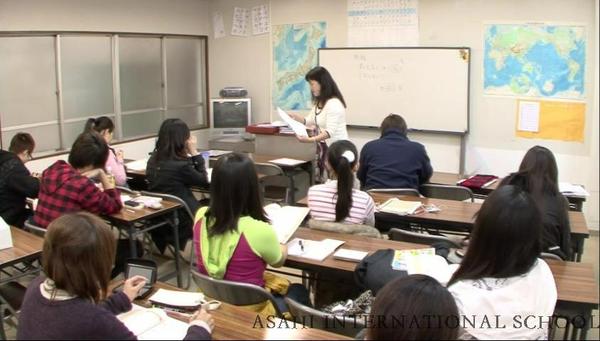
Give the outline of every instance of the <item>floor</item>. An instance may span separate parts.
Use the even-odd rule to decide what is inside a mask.
[[[584,262],[594,264],[595,276],[597,282],[600,282],[599,263],[599,239],[598,232],[593,231],[589,239],[586,240],[584,252],[582,260]],[[172,259],[162,258],[155,258],[159,264],[159,275],[171,271],[174,267]],[[595,327],[588,333],[587,338],[589,340],[598,340],[600,337],[598,326],[600,323],[600,318],[598,310],[594,310],[593,314],[594,314]],[[299,270],[284,267],[277,270],[290,274],[288,275],[283,275],[293,282],[300,283]],[[8,324],[5,324],[7,339],[16,339],[16,331],[14,327]],[[187,264],[183,264],[184,281],[184,285],[186,284],[188,279],[187,275],[189,271]],[[556,339],[563,339],[563,331],[558,329],[555,338]],[[190,244],[189,242],[184,253],[186,259],[189,259],[189,254]],[[167,282],[176,286],[176,280],[173,278],[167,281]],[[192,281],[190,288],[190,290],[196,290],[197,288]]]

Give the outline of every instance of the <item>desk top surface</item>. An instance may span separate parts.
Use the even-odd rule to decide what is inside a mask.
[[[303,325],[275,318],[268,322],[275,328],[261,328],[257,322],[257,314],[246,309],[222,302],[222,305],[216,310],[210,312],[215,321],[215,327],[212,334],[213,340],[230,340],[249,339],[260,340],[283,339],[314,340],[349,339],[345,336],[313,328],[303,328]],[[181,291],[182,289],[163,283],[158,282],[154,286],[158,288]],[[263,326],[267,327],[267,320],[263,318],[261,321]],[[146,304],[145,302],[135,302],[137,303]],[[283,328],[276,328],[280,326]]]
[[[558,300],[563,301],[598,305],[598,285],[595,280],[594,270],[592,264],[546,260],[554,276],[558,292]],[[425,245],[386,240],[366,237],[300,228],[293,237],[311,240],[335,239],[346,241],[340,248],[362,251],[373,252],[380,249],[388,249],[403,250],[430,247]],[[316,261],[299,257],[289,256],[286,262],[286,266],[303,268],[308,267],[315,267],[325,270],[337,270],[353,272],[358,263],[335,259],[331,254],[323,261]]]
[[[477,203],[431,198],[425,198],[405,196],[398,196],[393,194],[383,193],[369,193],[378,205],[383,203],[387,200],[396,197],[402,200],[413,201],[419,201],[427,205],[435,204],[442,211],[433,213],[425,212],[407,216],[407,219],[427,221],[426,220],[446,221],[448,222],[465,224],[467,226],[471,226],[474,222],[475,215],[479,211],[481,204]],[[569,211],[569,216],[571,228],[571,233],[585,236],[589,236],[589,229],[585,217],[582,212],[573,211]]]
[[[44,239],[38,236],[23,230],[16,227],[10,226],[13,242],[13,247],[1,250],[0,251],[0,266],[6,265],[10,263],[14,263],[26,258],[40,254],[42,253]]]
[[[170,212],[183,206],[176,202],[166,200],[162,200],[162,209],[153,209],[145,207],[140,209],[133,209],[124,207],[118,212],[107,217],[107,219],[114,221],[121,222],[130,223],[151,218],[165,214]]]

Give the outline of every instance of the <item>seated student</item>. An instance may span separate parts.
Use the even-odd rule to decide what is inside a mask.
[[[426,275],[412,275],[405,277],[400,277],[388,283],[379,291],[371,309],[373,320],[371,325],[367,324],[366,335],[365,339],[370,340],[457,340],[460,323],[457,305],[449,291],[436,280]]]
[[[106,172],[114,176],[117,186],[126,186],[127,184],[126,171],[124,165],[124,155],[121,149],[117,151],[109,146],[109,155],[105,167]],[[102,116],[97,118],[90,118],[86,123],[84,131],[94,131],[100,134],[105,140],[108,145],[113,140],[113,133],[115,127],[113,121],[108,117]]]
[[[533,198],[518,187],[507,184],[492,192],[482,205],[475,222],[467,252],[459,267],[448,283],[448,289],[454,296],[461,315],[477,320],[474,324],[464,323],[464,334],[460,338],[493,339],[547,339],[549,322],[548,317],[552,316],[557,298],[557,291],[553,276],[548,265],[539,257],[542,250],[540,237],[542,229],[542,216]],[[537,318],[526,326],[515,322],[514,318],[518,316],[525,317],[531,315]],[[486,317],[494,320],[491,326],[480,322]]]
[[[375,205],[373,199],[366,193],[360,190],[354,189],[354,173],[358,166],[357,150],[352,142],[345,140],[341,140],[333,143],[329,148],[327,154],[326,165],[328,173],[333,176],[336,180],[330,181],[324,184],[312,186],[308,192],[308,206],[310,209],[310,214],[313,219],[348,223],[353,224],[365,224],[373,226],[375,222],[374,215],[374,211]]]
[[[208,179],[203,157],[197,151],[195,138],[191,136],[190,131],[186,123],[179,119],[167,119],[162,124],[159,131],[156,147],[148,162],[146,172],[148,183],[148,190],[177,196],[185,202],[194,214],[200,205],[192,192],[191,187],[208,187]],[[153,241],[162,253],[169,242],[173,244],[172,231],[170,227],[166,226],[151,231]],[[180,247],[184,248],[187,241],[191,238],[193,222],[186,212],[181,211],[179,215],[180,222],[179,227]]]
[[[15,226],[22,227],[24,223],[31,215],[31,211],[26,208],[26,198],[37,198],[39,190],[39,179],[32,176],[24,164],[30,160],[35,147],[35,143],[31,135],[27,133],[18,133],[12,138],[8,151],[0,150],[0,215],[7,224]]]
[[[287,256],[287,247],[279,243],[277,236],[264,212],[260,194],[256,169],[252,160],[243,154],[233,153],[220,157],[213,169],[210,193],[211,197],[210,206],[199,209],[195,218],[193,246],[197,257],[198,271],[211,277],[225,280],[248,283],[263,287],[266,285],[264,277],[267,265],[280,268],[284,263]],[[308,293],[304,287],[298,284],[294,284],[288,287],[287,296],[309,306]],[[281,310],[286,310],[285,301],[276,295]]]
[[[138,338],[118,319],[116,315],[131,310],[133,301],[147,280],[143,277],[135,276],[125,281],[122,291],[109,295],[110,272],[115,256],[116,245],[114,237],[108,226],[99,218],[88,213],[80,212],[61,216],[50,224],[44,242],[42,257],[42,267],[47,278],[41,276],[33,280],[29,285],[21,307],[16,339],[111,339],[134,340]],[[208,340],[214,323],[209,314],[202,310],[193,315],[190,319],[186,339]]]
[[[103,169],[107,159],[109,151],[108,146],[103,138],[98,133],[86,132],[79,135],[73,144],[68,157],[68,163],[62,160],[57,161],[42,173],[38,204],[33,219],[34,224],[44,228],[56,218],[66,213],[84,210],[92,213],[109,215],[120,211],[122,205],[119,192],[115,187],[114,181],[107,175]],[[98,188],[92,179],[99,180],[103,189]]]
[[[362,148],[357,176],[361,183],[361,187],[365,190],[377,188],[412,188],[418,190],[419,186],[429,180],[433,172],[428,155],[423,145],[409,140],[407,136],[407,125],[405,121],[400,115],[390,114],[381,122],[381,136],[378,140],[370,141]]]
[[[558,181],[558,168],[554,156],[551,151],[544,147],[536,146],[528,150],[521,163],[518,171],[503,179],[500,185],[510,184],[518,186],[530,194],[541,208],[543,220],[542,241],[543,252],[553,253],[567,261],[571,254],[570,225],[568,212],[569,208],[567,199],[559,192]]]

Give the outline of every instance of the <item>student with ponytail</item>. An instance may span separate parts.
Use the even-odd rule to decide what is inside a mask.
[[[126,173],[124,165],[124,159],[122,150],[117,151],[109,145],[109,155],[105,167],[106,172],[114,176],[116,185],[121,186],[126,186]],[[96,132],[102,136],[108,145],[112,141],[114,129],[115,127],[113,122],[109,117],[101,116],[102,117],[88,119],[83,132]]]
[[[365,192],[354,189],[355,173],[358,167],[358,153],[356,147],[352,142],[345,140],[341,140],[332,144],[329,148],[326,160],[326,166],[329,174],[335,179],[324,184],[314,186],[309,189],[308,196],[308,203],[310,210],[311,217],[316,220],[331,221],[355,224],[365,224],[374,226],[374,210],[375,206],[371,197]]]

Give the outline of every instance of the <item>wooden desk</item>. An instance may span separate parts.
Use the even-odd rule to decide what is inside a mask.
[[[246,309],[222,302],[221,307],[210,312],[215,321],[215,327],[212,333],[212,339],[217,340],[243,340],[247,339],[258,340],[280,340],[284,339],[297,340],[348,340],[350,338],[337,334],[318,329],[311,328],[291,321],[286,321],[278,318],[274,318],[268,323],[276,325],[276,328],[261,328],[257,322],[257,314]],[[162,288],[172,290],[182,290],[167,284],[159,282],[155,284],[155,288]],[[135,302],[143,306],[148,306],[147,301],[140,301]],[[263,326],[267,325],[266,319],[262,319]],[[277,326],[282,326],[282,328],[277,328]]]
[[[0,270],[2,270],[20,263],[34,260],[40,257],[43,249],[43,238],[30,233],[16,227],[10,226],[10,229],[13,241],[13,247],[1,250],[0,251]],[[31,268],[25,271],[19,271],[15,275],[2,278],[0,284],[3,284],[17,279],[30,274],[38,273],[40,269],[38,268]],[[0,272],[1,275],[7,275],[3,272]]]
[[[441,212],[431,213],[426,212],[412,215],[403,216],[387,213],[380,212],[376,213],[376,226],[382,230],[386,230],[399,224],[413,223],[436,229],[459,232],[470,232],[473,226],[475,216],[482,204],[476,203],[430,198],[423,198],[403,196],[396,196],[392,194],[382,193],[369,193],[378,205],[391,198],[397,197],[402,200],[413,201],[419,201],[427,205],[433,204],[441,208]],[[581,261],[581,256],[584,249],[584,240],[589,237],[589,229],[586,222],[585,217],[582,212],[573,211],[569,211],[569,216],[571,228],[571,237],[574,251],[572,260]]]
[[[586,321],[591,322],[591,311],[598,308],[599,303],[598,286],[595,279],[594,269],[591,264],[546,260],[554,276],[557,289],[558,297],[555,314],[559,316],[565,316],[572,318],[579,316],[586,316]],[[294,237],[312,240],[333,239],[346,241],[340,248],[371,252],[381,249],[394,249],[398,250],[430,247],[425,245],[408,243],[372,238],[299,228]],[[331,279],[331,273],[342,272],[352,275],[357,263],[338,260],[331,255],[321,262],[299,257],[288,256],[285,265],[294,268],[322,273],[325,273],[323,277]],[[582,328],[580,337],[585,340],[585,334],[590,325]]]
[[[167,225],[171,227],[173,231],[173,236],[176,250],[179,250],[179,224],[178,209],[183,206],[176,202],[165,200],[161,200],[162,208],[158,209],[153,209],[145,207],[141,209],[132,209],[124,207],[118,212],[112,215],[104,216],[110,223],[118,228],[123,230],[127,233],[130,243],[131,257],[137,258],[137,236],[163,226]],[[179,252],[175,252],[175,268],[178,286],[182,286],[182,281]],[[161,218],[162,221],[155,222],[150,222],[155,218]]]
[[[441,172],[434,172],[429,182],[434,184],[451,185],[456,185],[458,181],[462,179],[460,175],[455,173]],[[577,196],[571,195],[565,195],[569,202],[572,210],[581,212],[583,203],[586,201],[586,197]],[[500,178],[490,185],[484,188],[473,190],[474,194],[485,197],[490,194],[493,190],[497,189],[500,183],[504,179]]]

